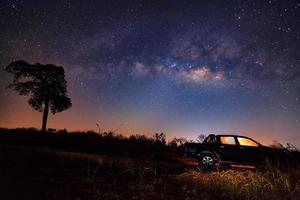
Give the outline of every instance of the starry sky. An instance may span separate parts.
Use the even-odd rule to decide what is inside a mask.
[[[0,64],[3,68],[11,62],[21,59],[31,63],[53,64],[65,67],[69,95],[72,99],[73,107],[64,112],[49,116],[48,126],[54,128],[65,128],[69,130],[98,130],[96,123],[100,124],[101,130],[110,130],[127,135],[132,134],[142,134],[151,135],[157,132],[164,132],[170,137],[187,137],[194,140],[198,134],[220,133],[234,133],[249,136],[265,144],[270,144],[274,140],[300,145],[300,0],[197,0],[193,1],[185,0],[134,1],[118,0],[58,0],[1,0],[0,5]],[[26,102],[27,97],[22,97],[5,88],[11,79],[10,75],[1,70],[0,75],[0,127],[41,127],[41,114],[31,109]]]

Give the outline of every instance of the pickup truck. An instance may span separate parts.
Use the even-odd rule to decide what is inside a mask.
[[[187,143],[185,146],[185,157],[194,158],[198,160],[199,166],[203,171],[207,171],[223,166],[235,167],[248,168],[258,168],[262,167],[266,165],[266,161],[273,164],[279,162],[279,156],[283,162],[287,162],[288,156],[286,152],[270,147],[264,146],[256,141],[250,138],[244,136],[234,135],[216,135],[212,134],[206,137],[202,143]]]

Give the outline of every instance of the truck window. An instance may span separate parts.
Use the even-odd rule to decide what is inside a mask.
[[[214,144],[215,142],[215,136],[214,135],[210,135],[207,139],[207,143]]]
[[[222,144],[231,145],[236,145],[236,143],[234,137],[230,136],[220,136],[220,140]]]
[[[254,141],[250,139],[241,137],[237,137],[238,141],[241,146],[250,146],[257,147],[258,145],[259,144]]]

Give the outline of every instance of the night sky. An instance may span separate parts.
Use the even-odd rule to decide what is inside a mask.
[[[61,0],[57,1],[51,0],[0,0],[0,65],[2,69],[11,62],[21,59],[31,63],[53,64],[65,67],[68,84],[69,95],[72,99],[73,108],[49,117],[49,127],[60,129],[65,128],[69,130],[97,130],[96,123],[99,123],[103,130],[111,130],[125,134],[145,134],[150,136],[156,132],[164,132],[170,137],[180,136],[195,139],[197,135],[213,133],[234,133],[248,136],[269,145],[274,140],[300,145],[300,1],[284,0],[254,0],[244,1],[240,0],[178,1],[139,1]],[[10,75],[1,70],[0,75],[0,127],[41,127],[41,113],[32,110],[26,101],[27,97],[22,97],[5,88],[11,79]]]

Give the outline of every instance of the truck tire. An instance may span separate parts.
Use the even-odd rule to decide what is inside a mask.
[[[199,167],[201,171],[205,172],[212,171],[218,169],[219,161],[219,159],[213,154],[204,154],[201,156],[200,157],[198,161],[199,163]]]

